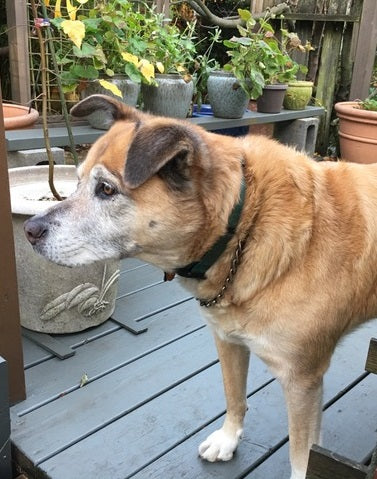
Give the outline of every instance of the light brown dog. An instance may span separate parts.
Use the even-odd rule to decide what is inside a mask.
[[[363,166],[346,163],[316,163],[301,153],[263,137],[234,138],[210,133],[188,122],[146,115],[98,94],[82,101],[71,111],[75,116],[84,117],[102,112],[113,127],[93,145],[79,171],[79,187],[73,195],[44,214],[28,221],[25,226],[26,234],[36,250],[52,261],[71,267],[107,258],[139,257],[168,271],[184,275],[183,283],[202,301],[204,316],[214,333],[223,373],[228,412],[223,427],[212,434],[198,447],[201,457],[210,461],[231,459],[241,437],[246,406],[246,380],[250,350],[262,358],[280,381],[284,390],[288,409],[292,479],[304,479],[310,446],[319,440],[323,375],[328,367],[332,353],[340,337],[377,314],[377,165]]]

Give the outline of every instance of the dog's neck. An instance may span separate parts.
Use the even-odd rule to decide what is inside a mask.
[[[202,280],[206,278],[206,273],[216,262],[224,252],[229,242],[234,235],[236,231],[243,208],[245,198],[246,186],[244,177],[242,176],[240,189],[239,200],[235,205],[229,217],[227,229],[226,233],[220,237],[202,257],[199,261],[193,262],[181,268],[176,269],[175,273],[182,277]],[[169,275],[166,279],[170,279]]]

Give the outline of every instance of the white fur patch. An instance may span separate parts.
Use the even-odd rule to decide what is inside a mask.
[[[228,461],[233,458],[233,454],[237,447],[242,433],[242,429],[237,430],[236,434],[230,434],[221,429],[215,431],[203,442],[199,445],[199,453],[200,457],[210,462],[221,461]]]

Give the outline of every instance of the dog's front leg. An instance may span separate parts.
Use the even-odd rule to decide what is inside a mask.
[[[287,405],[289,425],[290,459],[292,471],[291,479],[305,479],[309,453],[311,446],[319,443],[320,435],[320,427],[322,412],[322,396],[323,382],[322,378],[310,381],[307,377],[303,378],[291,378],[287,381],[282,381],[284,391]]]
[[[243,421],[247,409],[246,396],[246,387],[249,358],[249,350],[241,345],[228,342],[221,339],[215,334],[216,344],[222,370],[227,409],[224,423],[221,429],[215,431],[203,442],[199,445],[199,453],[202,458],[212,462],[220,460],[227,461],[231,459],[238,445],[243,429]]]

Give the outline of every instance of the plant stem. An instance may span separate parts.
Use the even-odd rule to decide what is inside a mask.
[[[70,148],[76,167],[78,166],[78,158],[75,146],[75,143],[69,119],[67,107],[62,85],[59,74],[59,70],[58,65],[56,59],[55,48],[51,33],[50,27],[47,27],[47,40],[50,50],[57,84],[59,93],[62,110],[67,130],[69,140],[70,144]],[[47,18],[48,14],[43,0],[39,0],[44,18]]]
[[[54,163],[51,148],[48,129],[47,118],[47,70],[45,46],[41,28],[36,27],[40,50],[41,58],[41,71],[42,93],[42,111],[43,131],[45,144],[49,166],[49,178],[48,178],[50,189],[53,195],[58,201],[62,200],[54,185]],[[34,19],[36,19],[38,16],[35,0],[31,0],[31,6]]]

